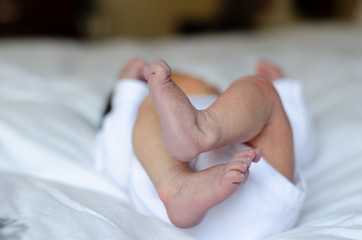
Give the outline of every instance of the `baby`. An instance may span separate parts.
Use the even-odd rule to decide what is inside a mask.
[[[122,114],[124,119],[129,119],[128,127],[134,125],[133,132],[125,135],[133,134],[132,148],[136,157],[146,172],[156,191],[169,219],[176,227],[196,229],[195,235],[191,229],[190,234],[199,237],[203,231],[197,230],[199,224],[209,210],[232,196],[248,178],[252,163],[261,160],[260,166],[244,187],[243,195],[249,194],[253,196],[253,191],[259,191],[258,187],[266,182],[262,188],[270,187],[270,182],[278,184],[287,191],[295,193],[299,209],[305,194],[298,173],[296,178],[292,128],[279,95],[273,84],[276,80],[284,78],[283,74],[277,67],[266,61],[258,61],[256,69],[257,75],[244,77],[237,80],[223,93],[219,94],[215,88],[209,86],[201,80],[182,75],[172,74],[169,66],[163,60],[157,59],[149,65],[141,59],[133,59],[127,63],[120,75],[124,85],[129,84],[144,85],[148,82],[149,95],[142,100],[133,101],[137,109],[132,109],[133,114]],[[135,207],[139,212],[153,216],[165,213],[151,213],[156,207],[150,203],[151,197],[139,191],[139,183],[130,191],[135,197]],[[139,174],[134,174],[125,180],[119,179],[117,172],[110,160],[98,158],[98,167],[123,187],[128,188],[129,182]],[[205,152],[210,153],[209,158],[223,158],[224,160],[198,170],[194,161],[202,161]],[[215,97],[201,110],[196,109],[188,98],[195,95],[201,98],[207,98],[211,95]],[[240,213],[249,218],[248,209],[254,215],[261,215],[252,208],[258,208],[258,202],[274,201],[273,197],[254,201],[256,206],[243,206]],[[111,113],[105,121],[103,129],[103,139],[107,139],[107,127],[110,131],[118,118]],[[243,197],[237,207],[229,206],[237,211],[241,204],[250,204],[245,199],[253,197]],[[285,229],[294,223],[299,212],[290,214],[295,217],[292,223],[281,224]],[[141,200],[148,210],[137,206]],[[131,174],[138,166],[129,166]],[[270,235],[271,231],[262,233],[261,237]],[[129,96],[132,89],[143,87],[128,87]],[[143,90],[141,95],[146,96],[148,91]],[[122,152],[118,157],[118,161],[122,161]],[[142,173],[137,181],[146,177]],[[102,149],[101,152],[113,152]],[[253,188],[253,182],[259,186]],[[126,93],[126,89],[118,92]],[[118,141],[120,145],[126,141]],[[164,215],[158,217],[164,220]],[[133,115],[132,119],[128,116]]]
[[[182,228],[192,227],[199,223],[208,209],[224,200],[233,193],[246,176],[249,167],[252,161],[259,161],[262,147],[264,155],[275,168],[291,181],[293,181],[294,171],[293,141],[291,128],[278,95],[271,82],[272,78],[253,76],[241,78],[236,81],[207,109],[198,111],[193,106],[182,90],[183,86],[183,80],[177,81],[180,87],[171,79],[171,71],[169,67],[164,61],[158,59],[145,69],[145,77],[148,81],[148,85],[151,99],[146,98],[140,107],[134,130],[133,143],[135,154],[149,175],[166,207],[168,215],[173,224]],[[257,150],[245,150],[234,156],[229,163],[216,166],[206,171],[194,172],[185,162],[191,161],[201,153],[217,149],[232,144],[246,143]],[[196,85],[195,80],[188,80],[195,94],[213,94],[206,85]],[[270,67],[264,68],[268,70],[278,73],[277,69]],[[258,67],[262,69],[267,63],[261,62]],[[281,74],[276,78],[282,78]],[[162,130],[162,142],[160,126]]]

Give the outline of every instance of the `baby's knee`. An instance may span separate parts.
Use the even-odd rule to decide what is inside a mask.
[[[264,98],[266,103],[270,103],[274,102],[274,100],[278,98],[278,94],[271,81],[261,76],[255,75],[252,75],[248,76],[242,77],[236,80],[233,84],[239,84],[239,83],[243,84],[243,87],[245,87],[249,88],[250,92],[255,92],[255,94],[259,95],[259,96]]]
[[[267,92],[275,93],[275,89],[271,81],[261,76],[257,75],[248,75],[250,76],[245,76],[238,79],[237,81],[247,82],[253,85],[258,87],[262,90],[266,91]]]

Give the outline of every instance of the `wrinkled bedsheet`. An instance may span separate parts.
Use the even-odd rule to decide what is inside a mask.
[[[176,228],[151,218],[140,215],[133,211],[128,192],[118,189],[111,181],[100,175],[94,170],[94,140],[99,127],[104,106],[121,67],[130,57],[137,56],[143,57],[149,61],[157,57],[165,58],[176,71],[182,71],[204,78],[223,89],[239,76],[252,74],[255,61],[259,58],[266,58],[280,65],[288,76],[299,79],[303,84],[305,97],[316,126],[317,144],[317,154],[314,160],[303,169],[309,190],[300,219],[295,227],[287,232],[277,235],[272,239],[362,239],[362,43],[362,25],[322,24],[318,25],[301,25],[274,30],[266,30],[250,33],[211,34],[193,37],[177,37],[144,41],[126,39],[98,42],[80,42],[52,39],[0,40],[0,239],[190,239]],[[239,239],[247,239],[246,235]]]

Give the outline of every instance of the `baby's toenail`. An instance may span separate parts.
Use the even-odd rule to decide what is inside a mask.
[[[245,160],[249,162],[250,161],[254,158],[251,156],[247,156],[246,155]]]
[[[240,181],[236,181],[231,183],[234,184],[242,184],[245,180],[245,174],[242,173],[241,176],[242,174],[241,178],[242,176],[242,180]]]

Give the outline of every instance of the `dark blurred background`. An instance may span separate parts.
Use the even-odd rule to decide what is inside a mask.
[[[123,36],[140,37],[153,37],[177,34],[193,34],[203,32],[215,32],[235,30],[253,30],[261,28],[270,28],[305,21],[347,21],[352,22],[361,21],[362,9],[362,0],[196,0],[171,1],[165,0],[64,0],[59,1],[39,0],[0,0],[0,37],[44,36],[57,37],[64,37],[88,39]]]

